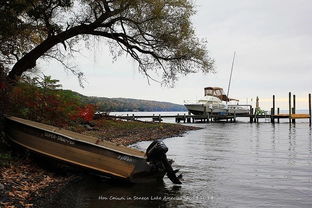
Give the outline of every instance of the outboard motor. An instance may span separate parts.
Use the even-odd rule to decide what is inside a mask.
[[[176,176],[176,173],[180,170],[173,170],[172,166],[171,168],[171,164],[168,160],[166,154],[168,150],[168,148],[163,142],[159,140],[154,140],[149,146],[146,151],[147,159],[149,162],[153,163],[157,166],[161,165],[163,169],[165,169],[166,172],[169,179],[175,184],[181,184],[180,178],[181,179],[182,178],[182,174],[181,174],[178,176]]]

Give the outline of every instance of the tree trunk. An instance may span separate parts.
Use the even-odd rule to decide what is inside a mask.
[[[36,66],[36,61],[49,50],[54,46],[65,41],[66,40],[71,38],[80,34],[85,34],[86,32],[87,31],[91,29],[88,25],[80,25],[60,33],[58,35],[49,37],[36,47],[25,55],[14,65],[12,69],[9,73],[7,77],[8,81],[14,84],[23,73],[30,69],[31,69]]]

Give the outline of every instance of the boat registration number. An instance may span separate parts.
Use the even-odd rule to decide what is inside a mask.
[[[53,139],[60,142],[67,144],[74,145],[75,143],[75,142],[65,138],[59,135],[53,134],[48,132],[44,132],[44,136],[48,138]]]
[[[132,162],[133,161],[132,158],[131,158],[127,156],[123,156],[119,155],[118,158],[120,160],[127,161],[128,162]]]

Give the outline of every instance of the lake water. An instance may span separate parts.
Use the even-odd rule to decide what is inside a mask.
[[[98,180],[97,178],[87,177],[83,180],[71,185],[61,194],[56,199],[55,206],[88,208],[107,207],[217,207],[236,207],[241,208],[248,207],[312,207],[312,142],[311,129],[306,121],[295,124],[282,123],[273,125],[269,123],[251,124],[247,122],[240,122],[236,123],[224,123],[192,124],[204,129],[189,132],[180,137],[169,138],[164,140],[169,149],[167,156],[175,160],[174,168],[179,168],[183,175],[184,180],[182,185],[174,185],[166,176],[163,183],[130,185],[126,184],[114,184]],[[150,142],[141,142],[132,146],[142,150],[146,149]]]

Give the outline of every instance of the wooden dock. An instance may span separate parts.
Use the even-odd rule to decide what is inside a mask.
[[[248,118],[249,122],[252,123],[259,123],[261,118],[265,122],[272,122],[272,120],[281,119],[309,119],[312,117],[308,114],[277,114],[273,115],[269,114],[265,115],[249,114],[236,115],[232,114],[227,114],[223,115],[219,114],[195,115],[182,114],[172,115],[154,115],[156,114],[150,115],[137,115],[131,114],[133,115],[109,115],[108,117],[115,119],[130,120],[148,119],[154,122],[161,122],[164,120],[162,119],[170,118],[174,118],[176,123],[199,123],[222,122],[236,122],[238,117],[239,118]]]
[[[309,119],[309,124],[311,127],[311,94],[308,94],[308,114],[297,114],[296,111],[296,95],[292,95],[291,91],[290,93],[289,91],[288,102],[288,114],[279,114],[280,110],[281,109],[277,108],[277,114],[275,114],[276,105],[275,100],[275,95],[273,95],[273,101],[271,111],[271,122],[274,123],[276,119],[278,123],[279,121],[280,123],[280,119],[288,119],[289,121],[289,123],[296,123],[296,119]]]
[[[291,115],[287,114],[277,114],[272,116],[275,118],[284,118],[299,119],[305,119],[310,118],[310,115],[308,114],[289,114]]]
[[[207,112],[202,115],[181,114],[171,115],[139,115],[131,114],[133,115],[126,114],[128,115],[109,115],[105,114],[105,116],[115,119],[129,120],[150,119],[154,122],[160,122],[167,118],[174,118],[176,123],[194,123],[199,122],[203,123],[216,122],[236,122],[238,118],[248,118],[250,123],[258,123],[261,121],[275,123],[276,121],[279,123],[281,119],[288,119],[290,123],[295,123],[297,119],[309,119],[309,124],[311,127],[311,93],[308,98],[309,102],[308,106],[309,108],[309,114],[296,114],[296,99],[294,94],[292,99],[291,93],[289,93],[289,113],[280,114],[280,109],[275,107],[275,95],[273,95],[273,106],[269,114],[268,112],[259,114],[250,105],[250,109],[249,113],[244,114],[240,114],[220,113],[215,113]],[[291,100],[293,102],[293,106],[292,104]]]
[[[186,123],[192,123],[199,122],[206,123],[219,121],[234,122],[236,121],[236,116],[234,115],[213,115],[209,114],[205,115],[189,115],[185,114],[179,115],[181,114],[173,115],[143,115],[137,115],[131,114],[133,115],[121,115],[123,116],[117,115],[109,115],[110,118],[128,120],[148,119],[150,119],[154,122],[159,122],[163,121],[164,118],[174,118],[177,123],[183,122]]]

